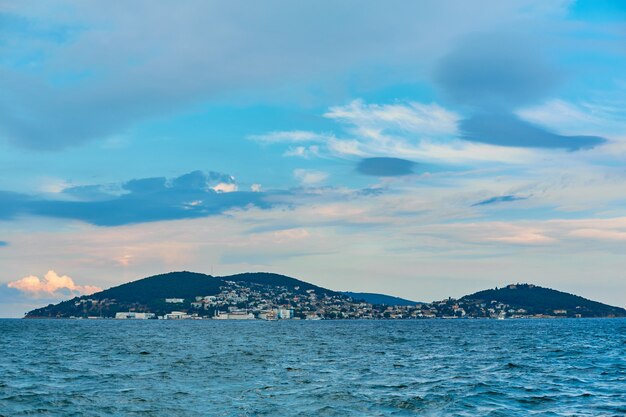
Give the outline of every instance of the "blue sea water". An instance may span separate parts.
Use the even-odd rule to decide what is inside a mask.
[[[626,319],[564,320],[478,320],[263,322],[201,321],[28,320],[0,320],[0,416],[373,416],[626,416]]]

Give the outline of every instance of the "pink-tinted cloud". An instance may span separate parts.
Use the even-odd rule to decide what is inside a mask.
[[[103,290],[97,286],[85,285],[77,285],[72,278],[66,275],[61,276],[52,270],[49,270],[42,279],[32,275],[24,277],[20,279],[7,284],[9,288],[13,288],[21,291],[32,297],[36,297],[61,296],[70,294],[75,295],[81,295],[90,294]]]

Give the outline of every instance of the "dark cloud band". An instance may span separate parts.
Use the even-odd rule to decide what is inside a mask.
[[[360,161],[357,165],[357,171],[363,175],[380,176],[401,176],[413,174],[414,162],[407,160],[398,158],[384,157],[375,157],[373,158],[366,158]]]
[[[122,193],[116,195],[108,193],[105,186],[99,185],[70,188],[63,193],[72,199],[60,199],[52,200],[16,193],[0,192],[0,219],[7,219],[26,214],[79,220],[101,226],[116,226],[128,224],[203,217],[220,214],[230,209],[254,206],[269,209],[268,193],[235,191],[226,193],[216,191],[211,187],[223,183],[234,183],[232,177],[217,173],[195,171],[170,180],[163,178],[152,178],[131,180],[121,185]]]

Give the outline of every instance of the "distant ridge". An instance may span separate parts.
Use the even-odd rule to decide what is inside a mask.
[[[423,303],[410,300],[394,296],[383,294],[376,293],[356,292],[343,292],[343,294],[351,298],[356,301],[364,301],[368,303],[382,305],[387,305],[410,306],[419,304],[423,304]]]

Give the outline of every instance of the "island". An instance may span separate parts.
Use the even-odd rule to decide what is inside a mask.
[[[563,292],[530,284],[511,284],[504,287],[480,291],[457,299],[451,298],[426,303],[407,300],[382,294],[337,292],[286,276],[272,273],[245,273],[227,276],[215,276],[186,271],[157,275],[120,285],[91,295],[78,297],[27,312],[25,318],[106,318],[129,319],[172,319],[287,320],[358,319],[428,319],[432,318],[455,319],[483,318],[500,319],[529,318],[589,318],[626,317],[626,310]]]

